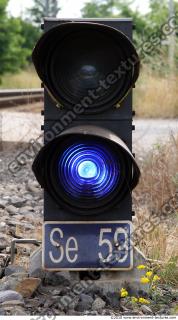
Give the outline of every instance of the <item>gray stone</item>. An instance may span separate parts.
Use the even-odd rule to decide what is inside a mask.
[[[17,213],[18,211],[18,209],[14,206],[12,205],[10,205],[6,207],[6,209],[9,213],[13,215]]]
[[[55,319],[54,315],[55,316],[59,316],[57,317],[61,316],[65,316],[66,315],[65,312],[61,311],[60,310],[60,314],[58,309],[53,309],[52,312],[51,316],[50,314],[47,314],[47,316],[53,318],[51,319]]]
[[[10,218],[8,213],[5,215],[4,210],[3,210],[3,214],[2,214],[3,220],[4,222],[6,222],[6,220],[9,220]],[[1,208],[0,210],[2,210]],[[1,211],[0,212],[1,212]]]
[[[63,284],[61,284],[62,288],[60,296],[61,294],[62,297],[66,296],[70,296],[70,300],[71,298],[71,288],[68,284],[68,286],[66,286]],[[74,295],[72,292],[72,297]],[[73,297],[72,298],[73,300]]]
[[[0,199],[0,208],[3,209],[5,208],[8,203],[8,200],[2,199]]]
[[[98,315],[98,312],[96,311],[89,310],[88,312],[88,310],[84,312],[83,315],[87,315],[90,316],[88,315],[93,316]]]
[[[123,298],[121,300],[120,298],[119,305],[121,310],[126,311],[128,310],[128,305],[131,304],[132,306],[132,303],[130,303],[126,300],[128,299]]]
[[[170,313],[170,308],[165,306],[164,307],[160,309],[157,313],[157,315],[169,315]]]
[[[10,265],[6,267],[5,270],[5,276],[7,276],[11,275],[15,273],[25,273],[26,271],[23,267],[15,265]]]
[[[6,195],[7,196],[3,196],[3,200],[5,200],[9,202],[10,200],[10,196]]]
[[[6,249],[6,253],[9,254],[11,253],[11,247],[8,247],[7,245]]]
[[[23,299],[22,295],[15,291],[9,290],[5,290],[7,291],[0,291],[0,304],[1,304],[8,301],[14,300],[23,301]]]
[[[1,246],[5,247],[9,245],[10,243],[10,239],[8,235],[1,233],[0,234],[0,242]]]
[[[18,214],[16,215],[15,216],[16,221],[17,220],[24,221],[26,218],[24,215]]]
[[[46,309],[46,308],[50,308],[55,304],[55,300],[51,299],[47,299],[49,300],[46,300],[43,307]]]
[[[28,223],[23,223],[24,228],[26,231],[35,230],[35,228],[32,224]],[[31,252],[30,250],[29,252]],[[26,251],[27,251],[27,250],[26,249]]]
[[[28,182],[26,187],[28,191],[29,191],[33,193],[38,193],[40,190],[39,184],[35,181],[32,181]]]
[[[6,223],[4,222],[0,222],[0,232],[6,232]]]
[[[141,307],[141,311],[145,314],[150,315],[154,313],[152,311],[151,308],[146,305],[142,305]]]
[[[81,294],[80,297],[80,299],[75,309],[77,311],[84,312],[82,311],[90,310],[92,306],[93,300],[93,298],[89,295],[85,294]]]
[[[26,212],[24,216],[21,212],[21,217],[23,217],[27,220],[30,221],[34,221],[34,218],[36,222],[37,218],[34,214],[33,212]]]
[[[27,200],[31,200],[30,201],[34,198],[33,197],[31,194],[27,193],[28,194],[24,194],[24,198]]]
[[[113,310],[108,309],[104,309],[102,312],[102,315],[106,315],[104,316],[109,315],[114,315],[114,314]]]
[[[83,313],[75,310],[68,310],[66,313],[66,315],[76,316],[80,316],[84,314]],[[60,313],[59,315],[61,315],[61,310]]]
[[[28,303],[26,299],[25,304],[26,308],[31,308],[29,309],[33,308],[31,309],[37,308],[41,305],[43,304],[42,301],[34,298],[29,300],[28,299]]]
[[[2,242],[3,240],[8,238],[8,236],[6,234],[2,233],[0,233],[0,243],[2,246]]]
[[[23,231],[30,231],[35,229],[35,227],[31,224],[27,222],[25,222],[14,220],[9,220],[11,221],[7,222],[7,225],[10,227],[16,227],[18,226],[23,228]]]
[[[67,309],[71,310],[75,310],[75,309],[78,304],[80,298],[81,297],[77,296],[73,298],[71,302],[68,306]]]
[[[34,208],[30,206],[23,206],[25,207],[21,207],[19,210],[19,213],[23,215],[24,215],[29,212],[33,212],[34,210]]]
[[[35,206],[34,210],[36,211],[34,212],[38,211],[42,211],[43,210],[43,206],[38,206],[40,205],[36,206]]]
[[[7,224],[8,226],[12,227],[16,226],[15,227],[17,226],[22,227],[24,226],[24,223],[22,222],[17,221],[14,219],[13,221],[12,219],[8,221]]]
[[[62,290],[62,288],[58,289],[55,289],[51,292],[52,296],[59,296]]]
[[[13,196],[11,199],[11,204],[16,207],[19,208],[21,208],[26,202],[26,200],[21,198],[17,196]]]
[[[3,227],[7,226],[6,225],[6,223],[4,222],[0,222],[0,228]]]
[[[1,304],[3,306],[1,307],[14,306],[22,306],[23,307],[24,305],[24,301],[16,300],[8,300],[10,301],[6,301]]]
[[[16,273],[18,274],[13,274],[9,276],[4,277],[1,281],[0,284],[0,292],[3,291],[5,291],[10,290],[15,291],[17,286],[19,283],[20,282],[24,279],[28,277],[28,274],[26,273]],[[11,300],[13,300],[12,298]]]
[[[72,285],[72,281],[69,280],[70,277],[68,276],[69,272],[66,271],[59,273],[54,273],[52,277],[50,271],[46,276],[45,283],[46,281],[50,284],[55,286],[56,285],[62,285],[63,287],[61,294],[65,294],[71,290],[70,285]]]
[[[20,306],[7,306],[3,308],[6,312],[7,311],[9,316],[25,316],[27,315],[24,309],[25,308],[23,308]]]
[[[72,301],[71,297],[67,295],[62,295],[64,296],[60,296],[58,299],[57,308],[60,310],[64,311],[64,310],[66,311],[70,309],[69,306],[70,305]]]
[[[105,307],[106,303],[104,300],[99,297],[97,297],[93,303],[92,306],[92,310],[98,311],[99,310],[103,309]]]
[[[143,312],[139,311],[129,310],[125,311],[121,314],[124,316],[134,316],[143,315]]]
[[[0,308],[0,316],[5,316],[6,314],[4,309]]]
[[[35,196],[34,199],[35,203],[38,203],[40,199],[42,199],[43,194],[42,191],[42,190],[38,192],[38,196]]]
[[[106,296],[107,298],[108,304],[113,308],[118,308],[119,306],[119,294],[118,292],[114,292],[112,293],[108,292]]]

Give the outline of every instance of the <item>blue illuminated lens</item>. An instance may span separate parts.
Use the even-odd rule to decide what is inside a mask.
[[[95,198],[97,199],[106,197],[107,196],[114,191],[118,183],[120,176],[120,166],[114,154],[109,150],[105,147],[98,144],[82,143],[80,144],[74,144],[69,147],[63,152],[58,161],[58,170],[59,180],[61,183],[63,188],[68,195],[74,198],[82,198],[86,199]]]
[[[83,163],[82,161],[78,167],[78,173],[81,178],[89,179],[90,178],[94,178],[97,174],[98,170],[96,164],[92,161],[83,161]]]

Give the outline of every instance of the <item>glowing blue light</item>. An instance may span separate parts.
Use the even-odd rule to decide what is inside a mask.
[[[90,178],[94,178],[97,174],[97,167],[95,163],[91,161],[84,161],[80,163],[78,167],[78,172],[80,177],[88,179]]]
[[[73,144],[68,147],[64,151],[60,156],[58,162],[58,168],[59,182],[61,182],[64,190],[68,195],[74,198],[80,199],[81,198],[86,200],[93,199],[98,199],[103,198],[107,196],[115,190],[117,186],[120,179],[120,165],[115,155],[107,146],[94,143],[85,142],[78,144]]]

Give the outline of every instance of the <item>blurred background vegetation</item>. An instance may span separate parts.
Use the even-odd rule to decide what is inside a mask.
[[[11,16],[7,13],[7,8],[9,0],[0,0],[0,88],[25,88],[40,87],[40,82],[33,69],[31,58],[31,53],[35,44],[41,33],[40,26],[44,16],[49,16],[56,17],[61,8],[60,0],[34,0],[33,6],[26,11],[25,18],[20,17],[16,18]],[[134,93],[134,103],[138,115],[145,117],[174,117],[178,116],[178,91],[176,85],[178,78],[177,70],[178,62],[178,48],[177,41],[174,41],[174,56],[172,64],[170,66],[170,38],[168,36],[153,48],[155,49],[145,55],[142,62],[141,74]],[[104,18],[130,17],[134,20],[135,27],[133,40],[138,50],[144,42],[148,41],[153,34],[159,36],[161,26],[168,21],[170,14],[170,4],[169,0],[149,0],[149,11],[145,13],[140,12],[137,8],[133,9],[134,0],[92,0],[85,3],[81,11],[81,16],[85,18]],[[178,1],[173,1],[174,12],[177,12],[178,18]],[[174,39],[177,40],[178,36],[178,29],[175,30]]]

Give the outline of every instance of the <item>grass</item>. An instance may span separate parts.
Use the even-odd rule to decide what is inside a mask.
[[[34,88],[40,88],[41,84],[41,83],[38,77],[35,72],[33,67],[30,67],[25,70],[23,70],[16,74],[6,74],[2,79],[0,86],[1,89],[11,89]]]
[[[142,175],[138,186],[133,194],[134,209],[136,212],[134,219],[134,228],[138,239],[136,244],[141,251],[147,256],[145,257],[155,260],[160,261],[159,273],[161,276],[162,282],[171,286],[178,288],[178,137],[170,136],[170,141],[164,145],[157,145],[149,155],[143,159],[138,159],[137,161],[141,169]],[[153,215],[160,216],[163,218],[160,223],[149,232],[144,232],[142,237],[140,240],[139,234],[140,230],[145,222],[150,220]],[[164,213],[165,204],[168,204],[166,216]]]
[[[176,287],[178,287],[178,266],[177,268],[178,260],[178,256],[174,256],[162,267],[159,273],[165,284]]]
[[[149,232],[145,232],[143,237],[137,244],[139,248],[148,258],[160,260],[167,264],[167,269],[164,270],[166,276],[170,278],[170,273],[172,277],[172,271],[178,275],[178,268],[172,268],[170,272],[169,262],[173,260],[177,262],[178,248],[178,205],[177,201],[178,181],[178,138],[171,136],[169,143],[161,146],[156,146],[149,156],[142,160],[137,160],[140,166],[142,174],[140,182],[133,194],[134,204],[136,215],[134,219],[134,226],[137,231],[147,219],[147,222],[154,214],[163,218],[161,223],[159,224]],[[165,214],[165,204],[167,204],[167,214]]]
[[[134,106],[136,113],[139,117],[148,118],[173,118],[178,117],[178,91],[177,89],[178,75],[172,76],[168,75],[164,77],[159,75],[158,73],[152,71],[147,65],[143,65],[141,69],[140,76],[138,82],[136,83],[136,87],[134,91]]]

